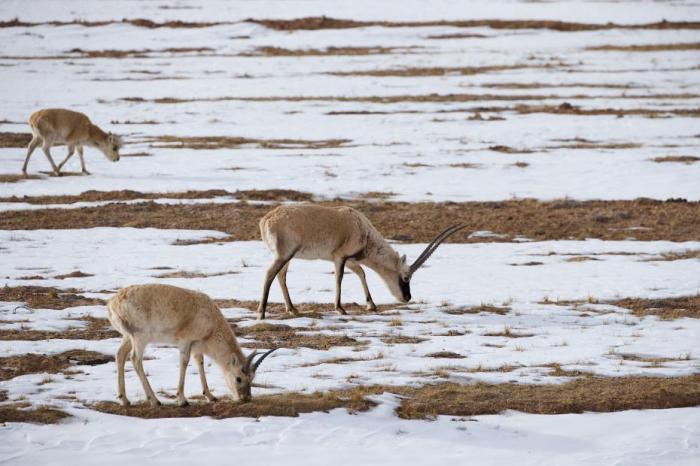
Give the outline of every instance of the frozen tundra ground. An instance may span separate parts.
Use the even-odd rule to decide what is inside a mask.
[[[126,461],[291,464],[455,464],[696,464],[700,459],[700,131],[700,6],[693,2],[472,2],[162,1],[26,2],[5,0],[0,5],[0,370],[0,462],[6,464],[122,464]],[[261,367],[250,406],[203,404],[195,365],[188,367],[186,391],[193,405],[176,409],[177,350],[150,346],[145,367],[165,407],[117,407],[114,354],[120,338],[107,324],[104,303],[119,287],[146,282],[167,283],[204,291],[217,300],[245,349],[280,347]],[[256,234],[256,220],[276,204],[308,200],[333,205],[347,202],[365,212],[410,260],[440,227],[464,220],[470,227],[440,248],[413,280],[413,303],[398,306],[375,274],[367,275],[379,312],[353,305],[347,317],[332,313],[333,281],[330,263],[293,261],[288,279],[291,295],[305,315],[289,319],[275,303],[265,324],[255,321],[253,312],[270,255]],[[48,176],[45,155],[34,152],[26,179],[19,176],[28,140],[27,116],[42,107],[67,107],[87,113],[95,123],[124,136],[122,160],[112,164],[93,149],[85,148],[89,176],[79,176],[73,159],[62,177]],[[343,283],[344,302],[363,303],[358,279],[350,274]],[[223,399],[227,395],[218,367],[207,366],[211,389]],[[126,389],[133,402],[145,399],[129,363]],[[64,146],[52,149],[57,163],[66,155]],[[283,301],[275,283],[270,300]]]

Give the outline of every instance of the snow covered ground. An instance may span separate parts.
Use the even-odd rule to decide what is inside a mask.
[[[353,198],[368,192],[392,193],[391,199],[409,201],[479,201],[517,198],[556,199],[700,198],[700,163],[655,163],[657,156],[699,156],[700,51],[696,48],[637,52],[590,50],[594,47],[698,43],[697,29],[613,29],[573,32],[542,29],[436,26],[276,31],[242,19],[318,16],[357,20],[408,21],[491,19],[540,19],[601,24],[700,20],[700,7],[693,2],[365,1],[112,1],[71,2],[6,0],[0,3],[0,21],[109,21],[102,26],[44,25],[0,28],[0,132],[28,132],[27,116],[42,107],[68,107],[85,112],[100,126],[125,136],[124,154],[147,153],[111,164],[94,149],[85,149],[90,176],[50,177],[0,184],[0,197],[130,189],[145,192],[286,188],[313,193],[316,199]],[[375,314],[270,320],[313,334],[346,335],[362,345],[280,349],[264,363],[254,394],[340,389],[357,385],[495,382],[560,383],[553,366],[607,376],[646,375],[681,376],[700,372],[699,320],[641,317],[604,302],[625,297],[660,298],[700,293],[700,259],[658,260],[662,254],[700,250],[700,242],[590,241],[451,244],[442,246],[413,280],[413,304]],[[84,366],[75,375],[33,373],[0,382],[10,400],[57,407],[75,417],[58,425],[7,424],[0,427],[0,461],[9,464],[122,464],[126,461],[236,463],[383,464],[474,462],[478,464],[696,464],[700,459],[700,408],[573,414],[550,416],[513,412],[470,418],[442,416],[433,421],[402,420],[393,413],[399,398],[389,393],[376,396],[377,408],[352,416],[342,409],[292,418],[176,419],[145,420],[99,413],[84,404],[115,399],[115,365]],[[92,297],[108,298],[113,290],[135,283],[158,282],[198,289],[220,299],[257,300],[270,253],[258,241],[175,245],[176,241],[227,236],[217,231],[98,228],[93,229],[0,231],[0,285],[75,288]],[[0,302],[0,329],[61,330],[84,326],[83,316],[106,317],[102,306],[30,310],[15,302]],[[333,280],[329,263],[294,261],[288,279],[292,299],[299,303],[332,303]],[[278,148],[252,143],[235,148],[201,149],[166,147],[152,139],[168,135],[311,141],[348,140],[334,147],[313,149],[301,143]],[[76,348],[113,354],[119,340],[0,341],[0,358],[28,353],[55,354]],[[155,390],[176,391],[177,350],[152,346],[145,364]],[[363,55],[263,56],[260,46],[299,50],[351,47],[394,48],[386,53]],[[202,28],[146,28],[120,22],[122,18],[226,23]],[[0,174],[18,174],[26,151],[21,148],[0,148]],[[103,201],[52,205],[0,202],[0,211],[105,205]],[[377,303],[394,303],[383,283],[370,271],[367,280]],[[349,274],[343,285],[344,302],[363,302],[358,279]],[[255,324],[251,310],[229,306],[223,312],[243,327]],[[361,73],[412,68],[448,70],[407,76],[374,76]],[[484,304],[510,309],[505,313],[458,313],[449,311]],[[127,391],[133,400],[143,399],[139,382],[127,364]],[[76,51],[131,51],[126,58],[89,58]],[[214,393],[225,394],[222,375],[214,368],[207,373]],[[226,195],[212,200],[157,199],[162,203],[236,202]],[[195,367],[189,366],[187,395],[200,392]],[[414,258],[425,245],[399,243],[395,248]],[[39,150],[30,163],[30,174],[49,167]],[[160,278],[169,271],[204,274],[193,278]],[[389,336],[422,338],[418,343],[390,343]],[[441,350],[457,353],[463,358],[426,357]],[[565,103],[583,111],[596,114],[554,111]],[[56,279],[77,269],[89,276]],[[480,72],[458,70],[465,67],[496,67]],[[66,148],[56,147],[53,159],[62,160]],[[463,38],[430,38],[450,34],[469,34]],[[270,300],[283,300],[275,284]],[[525,337],[497,336],[507,330]],[[584,255],[597,260],[569,261]]]

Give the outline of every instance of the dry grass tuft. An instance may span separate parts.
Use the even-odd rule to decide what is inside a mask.
[[[381,69],[331,72],[329,74],[340,76],[362,76],[385,77],[420,77],[435,76],[458,75],[465,76],[526,68],[526,66],[522,65],[494,65],[492,66],[468,67],[423,67],[403,68]]]
[[[330,47],[323,49],[290,49],[278,47],[266,46],[262,47],[257,47],[253,52],[241,54],[244,56],[274,56],[272,57],[282,56],[286,57],[291,56],[359,56],[402,53],[409,49],[404,48],[384,47]]]
[[[659,261],[672,261],[681,260],[696,259],[700,259],[700,250],[684,250],[686,251],[672,252],[664,252],[659,255],[644,260],[650,262]]]
[[[23,286],[13,287],[5,286],[0,289],[0,301],[10,301],[23,302],[32,308],[63,309],[70,307],[90,305],[104,305],[106,301],[96,298],[88,298],[79,294],[79,290],[72,288],[62,290],[52,287],[30,286]]]
[[[389,345],[398,344],[417,344],[428,340],[429,339],[419,337],[397,334],[395,335],[385,335],[379,338],[382,342]]]
[[[449,307],[443,310],[443,312],[453,315],[475,314],[484,313],[492,313],[500,315],[504,315],[508,313],[512,308],[506,306],[502,306],[502,307],[484,304],[482,304],[478,306],[471,306]]]
[[[525,338],[534,336],[534,334],[528,333],[519,333],[513,332],[510,327],[505,327],[502,331],[496,332],[488,332],[483,334],[483,336],[494,337],[520,338]]]
[[[0,381],[7,380],[23,375],[35,373],[47,373],[54,374],[74,365],[96,365],[108,363],[114,360],[112,356],[92,351],[80,350],[72,350],[53,355],[33,354],[26,354],[0,358]]]
[[[605,45],[592,47],[588,47],[584,50],[595,51],[614,51],[637,52],[648,52],[671,51],[685,51],[700,50],[700,43],[668,43],[666,44],[656,44],[634,45]]]
[[[36,180],[44,178],[38,175],[33,175],[13,174],[0,174],[0,183],[12,183],[29,180]]]
[[[0,132],[0,148],[26,148],[33,137],[30,133]]]
[[[429,353],[425,355],[426,357],[437,358],[444,358],[461,359],[466,357],[462,355],[461,354],[449,351],[439,351],[441,352],[437,352]]]
[[[274,416],[297,417],[300,413],[319,412],[327,412],[333,409],[344,408],[353,413],[366,411],[376,405],[360,395],[328,392],[311,394],[291,393],[254,397],[250,403],[236,403],[228,401],[221,401],[214,403],[193,403],[185,407],[179,407],[175,405],[160,406],[155,408],[146,403],[138,404],[125,408],[119,404],[111,402],[101,402],[90,406],[101,412],[145,418],[196,417],[206,416],[218,419],[237,417],[251,417]]]
[[[19,407],[11,405],[0,406],[0,424],[11,422],[20,422],[42,424],[55,424],[70,416],[65,412],[46,406],[42,406],[32,409],[23,409]]]
[[[657,157],[651,160],[657,163],[670,163],[668,162],[677,163],[682,163],[689,164],[694,163],[700,161],[700,157],[692,156],[663,156],[661,157]]]
[[[639,317],[643,317],[651,315],[655,315],[664,320],[672,320],[680,318],[700,318],[700,295],[691,296],[676,297],[657,299],[633,298],[627,298],[608,302],[611,304],[632,310],[634,314]]]
[[[534,151],[527,149],[518,149],[503,145],[495,145],[489,147],[489,150],[497,152],[505,153],[510,154],[524,154],[531,153]]]
[[[79,278],[90,277],[94,275],[86,273],[79,271],[81,270],[77,270],[66,274],[60,274],[53,277],[54,279],[58,279],[75,278]]]

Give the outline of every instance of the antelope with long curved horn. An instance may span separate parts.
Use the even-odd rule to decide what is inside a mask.
[[[378,273],[396,299],[405,303],[411,300],[410,281],[414,274],[446,239],[466,226],[461,224],[451,226],[438,234],[412,264],[407,264],[405,255],[399,255],[361,212],[349,207],[328,207],[309,204],[280,206],[271,211],[260,220],[261,239],[275,255],[275,259],[268,269],[264,280],[262,296],[258,308],[258,319],[264,319],[271,282],[277,277],[283,294],[287,311],[296,315],[297,311],[291,301],[286,283],[287,271],[292,258],[312,260],[318,259],[332,261],[335,266],[336,289],[335,300],[335,309],[342,314],[347,314],[341,303],[341,285],[345,267],[357,274],[363,287],[368,311],[377,310],[369,291],[362,265]]]
[[[108,303],[108,317],[113,326],[124,336],[116,355],[119,399],[125,407],[129,405],[125,390],[124,371],[126,359],[129,354],[150,403],[154,406],[161,405],[147,379],[143,366],[143,352],[149,343],[162,343],[177,346],[180,351],[180,368],[177,399],[179,405],[184,406],[188,404],[184,394],[185,373],[191,354],[197,363],[204,396],[210,401],[216,401],[216,397],[209,390],[204,370],[203,355],[212,358],[222,370],[225,382],[235,400],[250,401],[252,382],[260,365],[276,348],[267,351],[254,362],[257,350],[245,357],[230,326],[215,303],[206,294],[173,286],[157,284],[131,286],[120,290]]]

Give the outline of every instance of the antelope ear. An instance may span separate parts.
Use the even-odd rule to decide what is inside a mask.
[[[405,264],[407,259],[406,255],[405,254],[401,256],[401,260],[402,264]]]
[[[231,359],[232,365],[239,365],[239,362],[234,354],[233,356],[232,354]]]

